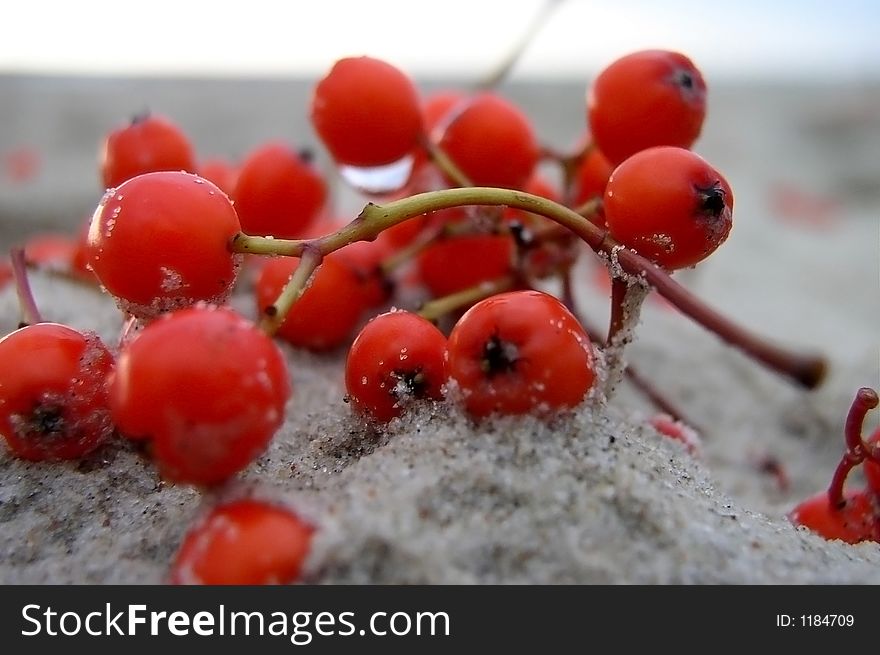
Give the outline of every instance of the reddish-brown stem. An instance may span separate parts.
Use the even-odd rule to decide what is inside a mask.
[[[594,147],[592,139],[587,139],[578,150],[569,154],[564,154],[546,146],[541,149],[541,158],[554,161],[560,166],[562,173],[562,196],[564,204],[569,207],[572,204],[574,196],[574,179],[578,168],[585,157],[591,152]]]
[[[648,399],[655,408],[671,417],[674,421],[682,423],[692,428],[703,437],[706,433],[704,429],[698,424],[693,421],[671,400],[664,394],[636,368],[628,363],[624,372],[626,377],[632,385]]]
[[[828,490],[829,505],[833,508],[841,508],[845,505],[844,490],[845,483],[850,471],[868,458],[873,459],[873,454],[862,438],[862,432],[865,416],[872,409],[877,407],[879,401],[877,392],[870,388],[865,387],[859,389],[847,415],[844,432],[847,449],[844,453],[836,469]]]
[[[862,432],[865,417],[869,411],[877,407],[880,400],[876,391],[868,387],[864,387],[859,389],[848,413],[845,425],[845,439],[848,449],[855,452],[862,452],[867,453],[868,449],[862,439]]]
[[[679,408],[677,404],[667,397],[631,363],[627,363],[623,373],[633,386],[658,410],[670,416],[674,421],[686,424],[701,434],[705,434],[704,430],[697,424],[687,417],[686,413]],[[585,329],[592,339],[600,340],[598,327],[587,320],[579,311],[574,296],[570,269],[561,275],[563,302]]]
[[[44,322],[32,292],[27,274],[24,248],[19,247],[11,248],[10,257],[12,270],[22,316],[22,326],[26,325]]]
[[[659,293],[682,312],[707,329],[717,334],[720,338],[776,372],[787,376],[808,389],[816,388],[823,380],[827,371],[827,361],[819,355],[798,353],[781,348],[731,321],[701,301],[686,289],[672,280],[668,273],[630,250],[620,249],[617,253],[618,261],[622,269],[633,275],[643,274],[647,282],[656,288]]]

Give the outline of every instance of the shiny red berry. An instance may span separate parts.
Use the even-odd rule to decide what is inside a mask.
[[[306,230],[316,219],[325,202],[327,193],[325,182],[316,169],[298,153],[283,143],[270,143],[259,148],[247,157],[240,170],[234,192],[235,208],[244,232],[257,235],[270,235],[281,238],[302,238]]]
[[[607,185],[604,198],[604,212],[609,231],[617,241],[667,269],[676,269],[695,265],[710,255],[725,241],[732,227],[733,194],[725,178],[702,158],[690,151],[675,147],[657,147],[642,151],[631,157],[615,169]]]
[[[276,344],[252,323],[229,309],[200,306],[171,313],[147,326],[121,353],[110,391],[113,417],[120,431],[130,438],[151,440],[156,461],[164,476],[173,480],[201,484],[218,484],[241,470],[262,453],[283,421],[286,402],[290,394],[290,383],[285,362]]]
[[[240,230],[238,218],[228,197],[213,184],[196,175],[180,172],[157,172],[138,176],[107,192],[101,201],[92,219],[88,240],[88,263],[105,288],[114,296],[122,309],[141,318],[151,318],[162,312],[192,305],[196,301],[222,303],[228,297],[237,273],[240,257],[229,250],[231,240]]]
[[[512,238],[508,235],[468,235],[439,240],[425,249],[418,257],[418,271],[421,280],[435,297],[440,297],[472,287],[483,282],[490,282],[509,274],[513,267],[515,248]]]
[[[539,149],[530,121],[521,110],[507,100],[493,94],[485,93],[475,97],[448,122],[439,141],[439,146],[455,163],[474,185],[522,189],[531,176],[538,161]]]
[[[19,329],[0,340],[0,432],[15,455],[30,460],[74,459],[86,454],[105,442],[113,433],[105,381],[115,365],[113,357],[97,336],[54,323],[38,323]]]
[[[170,574],[171,584],[210,585],[249,585],[285,584],[297,581],[310,550],[314,527],[288,509],[259,500],[238,500],[217,506],[189,530],[175,557]]]
[[[446,338],[433,324],[417,315],[403,311],[393,311],[377,316],[366,325],[352,344],[346,363],[345,379],[348,393],[358,411],[381,422],[386,422],[398,416],[409,402],[424,399],[442,399],[446,379],[446,366],[445,362]]]
[[[706,109],[706,85],[700,72],[687,57],[679,53],[661,50],[648,50],[634,53],[618,59],[601,72],[590,88],[587,99],[589,127],[596,145],[613,164],[618,164],[638,151],[655,146],[665,145],[689,148],[700,135]]]
[[[595,377],[590,339],[573,315],[555,297],[536,291],[515,291],[494,296],[478,303],[465,313],[453,329],[448,341],[448,362],[450,378],[456,382],[465,408],[474,417],[483,417],[495,412],[503,414],[550,413],[556,410],[573,407],[582,401],[592,386]]]
[[[186,171],[191,172],[195,170],[195,161],[192,147],[187,137],[178,126],[166,118],[150,114],[135,117],[129,125],[111,132],[106,139],[101,154],[101,171],[104,188],[117,187],[127,180],[141,174],[159,171]]]
[[[375,167],[395,162],[410,154],[415,148],[423,132],[423,116],[417,91],[411,80],[397,68],[381,60],[369,57],[340,59],[314,89],[311,106],[311,119],[317,132],[334,159],[341,164],[359,167]]]

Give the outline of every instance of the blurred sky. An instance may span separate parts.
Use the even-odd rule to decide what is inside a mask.
[[[88,0],[57,2],[15,0],[4,4],[0,42],[0,73],[25,72],[95,74],[255,75],[321,74],[339,57],[365,53],[390,60],[416,76],[449,75],[480,77],[502,58],[540,10],[545,0],[260,0],[232,1],[143,0],[139,2]],[[621,54],[637,49],[660,47],[685,51],[713,79],[725,77],[836,80],[880,79],[880,0],[706,0],[617,0],[563,0],[516,67],[515,76],[581,77],[594,72]]]

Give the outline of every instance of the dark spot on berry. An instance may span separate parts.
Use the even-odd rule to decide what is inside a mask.
[[[400,398],[402,395],[409,398],[424,399],[427,388],[427,381],[421,367],[411,370],[396,370],[390,374],[391,379],[395,381],[395,384],[391,385],[389,391],[395,398]]]
[[[17,432],[23,437],[34,439],[49,439],[53,440],[65,438],[66,422],[64,418],[62,407],[52,404],[37,404],[29,415],[19,415],[15,417],[14,426]]]
[[[726,209],[725,198],[726,196],[725,191],[720,184],[716,182],[713,186],[704,188],[699,187],[695,187],[699,204],[697,209],[701,215],[713,218],[717,218],[721,216]]]
[[[486,375],[490,378],[496,375],[510,372],[514,370],[519,359],[516,347],[514,344],[501,340],[499,336],[495,334],[488,340],[484,346],[481,366]]]
[[[269,317],[273,317],[277,314],[278,310],[276,306],[274,305],[268,305],[264,310],[264,314]]]
[[[694,80],[691,74],[685,71],[681,71],[678,76],[678,84],[685,89],[692,90],[694,86]]]

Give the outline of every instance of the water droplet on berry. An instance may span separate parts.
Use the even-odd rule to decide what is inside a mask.
[[[414,159],[412,155],[408,155],[390,164],[374,167],[339,166],[339,172],[343,179],[353,187],[363,192],[376,194],[392,192],[403,187],[408,179],[412,170]]]

